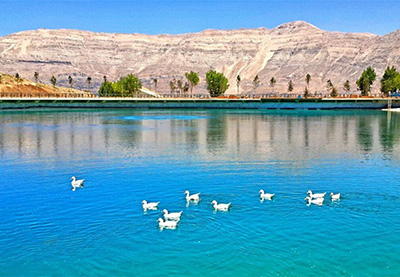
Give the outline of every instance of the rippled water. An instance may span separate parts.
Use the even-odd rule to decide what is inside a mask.
[[[330,276],[334,275],[357,276],[400,275],[400,115],[379,112],[329,111],[269,111],[160,111],[156,110],[126,111],[16,111],[0,113],[0,275],[24,276],[41,275],[152,275],[285,276]],[[161,201],[160,207],[173,211],[183,210],[182,220],[176,230],[159,230],[157,223],[161,211],[142,212],[140,201]],[[324,206],[306,206],[304,198],[308,189],[318,192],[342,192],[342,200],[333,204],[327,197]],[[214,212],[210,203],[214,199],[221,202],[233,202],[230,212]],[[201,203],[186,205],[183,191],[201,192]],[[70,179],[72,175],[86,179],[84,188],[71,192]],[[258,193],[260,188],[277,194],[273,201],[259,202]]]

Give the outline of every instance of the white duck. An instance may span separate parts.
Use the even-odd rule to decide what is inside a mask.
[[[158,219],[159,226],[162,230],[163,228],[170,229],[175,229],[177,227],[178,221],[166,221],[161,218]]]
[[[164,209],[163,212],[165,220],[169,221],[167,220],[179,221],[182,213],[182,211],[173,213],[169,213],[168,210]]]
[[[312,199],[312,198],[308,196],[304,199],[307,200],[308,200],[308,204],[307,205],[313,204],[321,206],[322,204],[323,206],[324,198],[316,198]]]
[[[330,195],[332,201],[339,200],[340,200],[340,193],[334,194],[332,191]]]
[[[326,194],[326,192],[324,193],[315,193],[314,195],[310,189],[307,193],[308,194],[310,198],[324,198]]]
[[[77,187],[78,188],[83,188],[84,186],[84,179],[80,180],[76,180],[75,176],[71,177],[72,181],[71,180],[72,191],[75,191]]]
[[[260,198],[263,199],[272,200],[272,198],[273,198],[275,194],[267,193],[263,192],[265,191],[261,189],[259,192],[260,194]]]
[[[225,211],[229,210],[231,203],[225,204],[218,204],[216,200],[213,200],[211,203],[213,206],[215,210]]]
[[[151,202],[149,203],[145,200],[144,199],[141,203],[144,210],[148,210],[146,209],[152,210],[156,210],[158,208],[158,204],[161,202]]]
[[[187,189],[184,193],[186,194],[186,200],[189,201],[199,201],[200,199],[199,195],[201,194],[199,193],[198,193],[190,195],[189,191]]]

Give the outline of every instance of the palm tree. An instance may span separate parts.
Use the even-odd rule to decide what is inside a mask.
[[[347,93],[349,93],[351,89],[350,83],[349,80],[345,80],[347,81],[343,84],[344,91]]]
[[[185,77],[186,77],[189,83],[190,90],[190,94],[192,94],[192,91],[194,87],[198,85],[199,81],[198,73],[191,71],[189,73],[185,73]]]
[[[256,75],[252,82],[253,84],[254,93],[256,93],[256,89],[259,87],[260,83],[258,75]]]
[[[157,87],[157,85],[158,81],[155,77],[153,80],[154,86],[154,90],[156,93]]]
[[[86,81],[88,88],[89,89],[90,89],[91,81],[92,83],[92,79],[89,75],[86,80]]]
[[[240,75],[237,75],[236,81],[237,89],[237,94],[239,94],[239,90],[241,81],[241,79]]]
[[[169,83],[171,94],[173,94],[176,88],[175,84],[175,80],[174,79],[169,82]]]
[[[270,86],[271,86],[273,91],[271,92],[274,92],[274,85],[276,84],[276,80],[273,76],[270,80]]]
[[[39,73],[38,72],[34,72],[34,78],[36,83],[38,83],[39,77]]]
[[[183,84],[182,80],[179,79],[177,82],[177,86],[180,92],[180,96],[182,94],[183,88]]]
[[[73,78],[70,76],[68,76],[68,81],[71,88],[72,88],[73,84]]]
[[[15,77],[17,81],[18,82],[22,81],[21,80],[19,73],[17,73],[16,72]]]
[[[292,92],[294,88],[293,85],[292,81],[290,80],[288,83],[288,92]]]
[[[53,75],[50,80],[50,81],[54,88],[56,86],[57,82],[57,80],[54,75]]]
[[[310,74],[307,74],[306,77],[307,90],[309,90],[309,85],[311,78]]]

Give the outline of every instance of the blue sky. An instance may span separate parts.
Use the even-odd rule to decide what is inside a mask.
[[[264,0],[252,1],[232,1],[224,0],[194,1],[190,0],[160,1],[151,0],[135,1],[97,1],[91,0],[69,1],[60,0],[56,1],[30,0],[31,1],[0,0],[0,36],[20,31],[42,28],[65,28],[87,30],[100,32],[158,34],[165,33],[175,34],[201,31],[205,29],[223,29],[254,28],[261,27],[272,28],[280,24],[296,20],[304,20],[324,30],[347,32],[368,32],[382,35],[400,29],[400,1],[383,0],[379,1],[366,1],[356,0],[344,1],[300,0],[288,1],[268,1]]]

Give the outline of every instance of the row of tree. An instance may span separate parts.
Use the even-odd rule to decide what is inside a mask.
[[[99,90],[99,96],[112,96],[131,97],[138,94],[142,85],[137,76],[130,74],[115,82],[109,82],[104,75],[104,81]],[[225,93],[229,86],[228,79],[221,73],[214,70],[211,70],[206,73],[205,80],[206,78],[207,89],[212,97],[216,97]],[[187,81],[172,79],[169,83],[171,93],[179,92],[181,94],[190,92],[191,95],[195,86],[199,85],[200,80],[198,73],[191,71],[184,74]],[[382,94],[386,96],[391,92],[395,92],[400,90],[400,74],[393,65],[392,67],[387,67],[380,82]],[[376,79],[376,75],[375,70],[371,67],[363,71],[360,77],[356,82],[357,87],[361,92],[361,96],[367,96],[371,92],[371,88]],[[331,97],[338,97],[338,89],[329,78],[327,82],[327,90]],[[311,75],[307,74],[305,78],[306,85],[304,89],[304,97],[310,97],[310,92],[309,86],[311,79]],[[252,81],[253,88],[250,94],[255,93],[260,84],[260,80],[257,74]],[[242,79],[238,74],[236,79],[237,93],[240,94],[240,86]],[[351,89],[349,79],[343,85],[343,90],[348,93]],[[293,92],[294,88],[293,82],[289,79],[287,92]],[[273,89],[277,81],[273,76],[268,83]],[[55,76],[51,76],[50,82],[53,86],[57,86],[57,80]],[[74,82],[73,76],[68,76],[68,83],[72,89]],[[85,81],[89,89],[92,79],[89,75]],[[34,78],[37,83],[40,81],[38,72],[34,72]],[[155,90],[157,90],[157,85],[158,81],[154,77],[153,81]],[[17,80],[21,80],[20,76],[17,72],[15,76]]]
[[[142,89],[142,84],[138,78],[134,74],[129,74],[128,76],[122,77],[116,82],[112,82],[108,81],[106,76],[103,77],[105,81],[101,85],[99,91],[99,96],[104,97],[132,97],[137,96],[140,92],[141,87]]]

